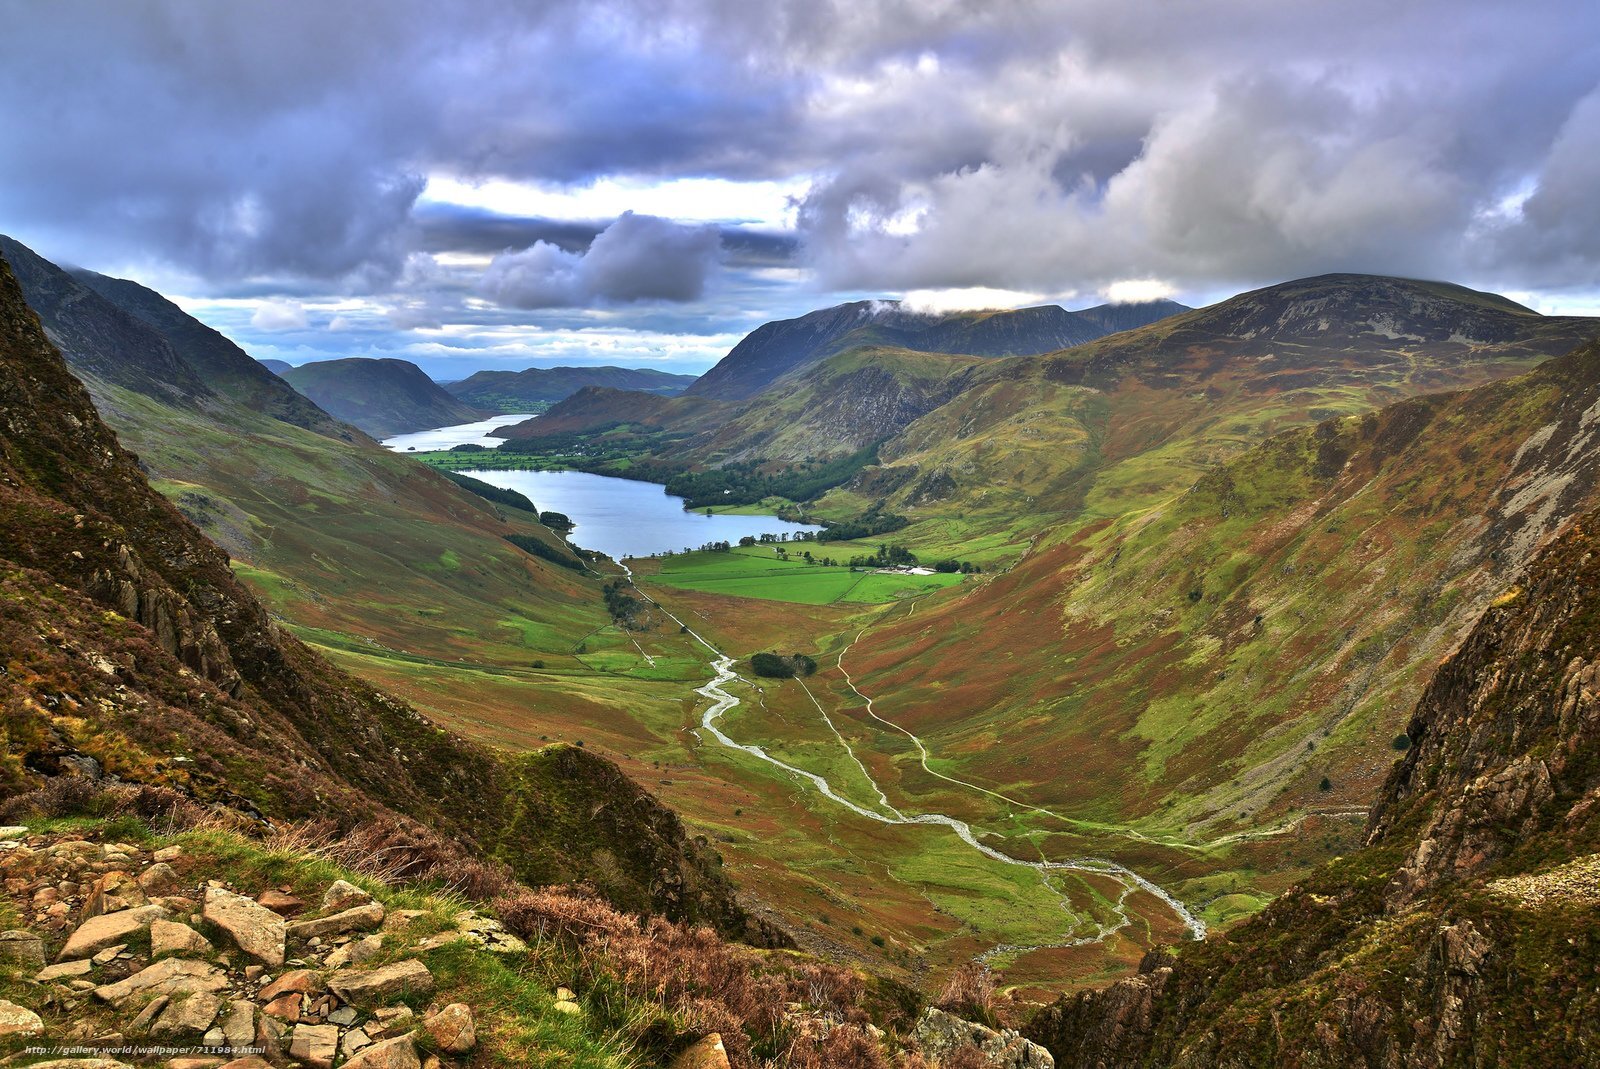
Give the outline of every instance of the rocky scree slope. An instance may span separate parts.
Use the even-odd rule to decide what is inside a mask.
[[[1600,936],[1593,922],[1600,884],[1600,514],[1588,513],[1539,555],[1524,577],[1490,607],[1457,652],[1435,672],[1409,723],[1410,751],[1394,767],[1372,810],[1365,847],[1327,865],[1226,937],[1147,957],[1139,975],[1102,990],[1070,996],[1038,1016],[1026,1030],[1065,1066],[1399,1066],[1593,1064],[1600,1049]]]
[[[709,850],[689,840],[677,819],[605,760],[565,746],[505,758],[451,736],[404,704],[349,678],[283,631],[235,579],[225,556],[146,483],[135,458],[120,447],[30,310],[9,267],[0,264],[0,601],[0,700],[6,739],[0,758],[0,793],[17,795],[69,774],[156,786],[272,819],[330,815],[344,824],[396,818],[422,838],[442,835],[468,856],[503,859],[529,884],[588,880],[624,907],[713,922],[725,931],[744,934],[748,922]]]
[[[135,818],[44,817],[0,829],[0,1052],[62,1045],[103,1060],[48,1060],[52,1069],[124,1069],[129,1062],[163,1062],[167,1069],[260,1069],[293,1065],[318,1069],[442,1069],[446,1066],[716,1069],[927,1069],[930,1065],[982,1069],[1052,1069],[1049,1052],[1019,1036],[927,1006],[910,990],[789,953],[763,953],[722,943],[711,932],[623,914],[584,894],[502,886],[492,902],[477,901],[432,880],[403,882],[385,874],[396,855],[294,826],[259,842],[181,805],[162,816],[163,833]],[[115,810],[129,792],[115,789],[76,802]],[[59,790],[50,809],[72,808]]]

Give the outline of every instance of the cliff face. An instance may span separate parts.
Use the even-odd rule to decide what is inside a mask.
[[[508,761],[441,731],[409,707],[346,676],[273,624],[260,604],[234,579],[226,556],[148,485],[134,456],[122,449],[30,310],[9,267],[0,260],[0,605],[0,795],[20,794],[65,774],[163,786],[272,819],[316,817],[347,825],[366,820],[416,821],[457,842],[468,855],[504,859],[529,883],[588,880],[623,906],[713,923],[742,935],[746,921],[709,851],[689,840],[676,818],[602,759],[560,747]],[[605,822],[577,821],[572,815],[593,811],[599,793],[615,808]]]
[[[1407,732],[1414,744],[1393,770],[1372,812],[1365,848],[1322,869],[1255,918],[1222,938],[1147,958],[1139,975],[1105,989],[1065,998],[1036,1017],[1027,1034],[1051,1048],[1061,1066],[1414,1066],[1594,1063],[1600,1056],[1600,932],[1593,923],[1600,887],[1600,514],[1591,512],[1536,557],[1521,580],[1491,607],[1456,653],[1438,669],[1419,702]]]

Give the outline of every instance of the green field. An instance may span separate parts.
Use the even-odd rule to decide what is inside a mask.
[[[668,586],[707,593],[815,605],[839,603],[881,604],[934,592],[962,581],[960,574],[925,575],[886,574],[840,566],[810,564],[800,559],[779,559],[773,546],[752,546],[724,552],[697,552],[666,557],[652,581]]]

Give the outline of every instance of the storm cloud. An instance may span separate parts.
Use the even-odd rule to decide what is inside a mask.
[[[524,250],[496,255],[485,272],[479,290],[500,305],[525,309],[582,305],[594,302],[625,303],[647,300],[690,301],[701,297],[719,256],[721,240],[715,228],[707,226],[683,226],[661,218],[626,213],[595,237],[585,252],[575,254],[542,239]]]
[[[679,304],[722,316],[713,294],[761,294],[750,314],[792,314],[845,296],[984,287],[1043,294],[1105,294],[1134,280],[1155,280],[1190,298],[1334,269],[1421,275],[1538,295],[1594,295],[1600,280],[1600,7],[1586,1],[1309,0],[1298,4],[1003,0],[568,0],[439,8],[416,0],[220,5],[191,0],[0,0],[8,31],[0,41],[0,227],[56,258],[135,275],[198,298],[370,300],[397,330],[488,320],[472,302],[484,297],[536,327],[545,309],[595,308],[618,316]],[[634,203],[585,213],[583,192],[620,178],[639,188],[709,180],[796,190],[760,216],[709,202],[691,217]],[[509,183],[575,207],[541,213],[439,200],[448,184]]]

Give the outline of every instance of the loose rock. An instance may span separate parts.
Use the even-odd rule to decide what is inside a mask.
[[[421,1069],[421,1063],[413,1041],[408,1035],[375,1044],[364,1049],[345,1063],[345,1069]]]
[[[45,1028],[42,1019],[34,1011],[6,1000],[0,1000],[0,1037],[14,1037],[25,1038],[43,1035]]]
[[[204,917],[228,933],[244,952],[270,966],[282,965],[285,953],[285,927],[283,919],[268,909],[247,898],[218,887],[207,887],[205,896]]]
[[[730,1064],[720,1033],[711,1033],[680,1053],[671,1064],[670,1069],[730,1069]]]
[[[0,933],[0,963],[15,964],[35,969],[42,967],[45,963],[44,943],[41,937],[35,933],[25,930],[9,930]]]
[[[125,941],[135,933],[149,927],[153,921],[167,916],[167,911],[160,906],[146,905],[90,918],[80,925],[73,933],[57,957],[58,962],[87,957],[106,947]]]
[[[329,916],[298,921],[287,924],[287,934],[293,938],[307,940],[315,938],[325,938],[357,931],[367,931],[378,927],[384,919],[384,907],[377,903],[367,903]]]
[[[369,904],[373,901],[372,896],[360,888],[344,880],[340,879],[331,884],[324,895],[321,906],[321,912],[342,911],[354,907]]]
[[[213,950],[211,943],[203,936],[188,925],[178,922],[163,920],[157,920],[151,923],[151,952],[153,959],[175,954],[207,954]]]
[[[330,1069],[337,1054],[338,1026],[300,1024],[295,1026],[291,1038],[289,1050],[290,1057],[321,1069]]]
[[[464,1004],[456,1003],[447,1006],[438,1013],[424,1020],[423,1028],[437,1048],[452,1054],[460,1054],[471,1050],[476,1044],[475,1022],[470,1008]]]
[[[344,1000],[357,1005],[370,1004],[388,1001],[400,995],[410,993],[427,995],[434,989],[434,981],[431,973],[422,962],[410,959],[370,970],[336,975],[330,981],[331,989]]]
[[[157,991],[170,995],[186,992],[215,992],[227,986],[227,979],[219,969],[205,962],[174,958],[166,958],[117,983],[97,987],[94,992],[95,997],[120,1008],[136,997],[147,992]]]

